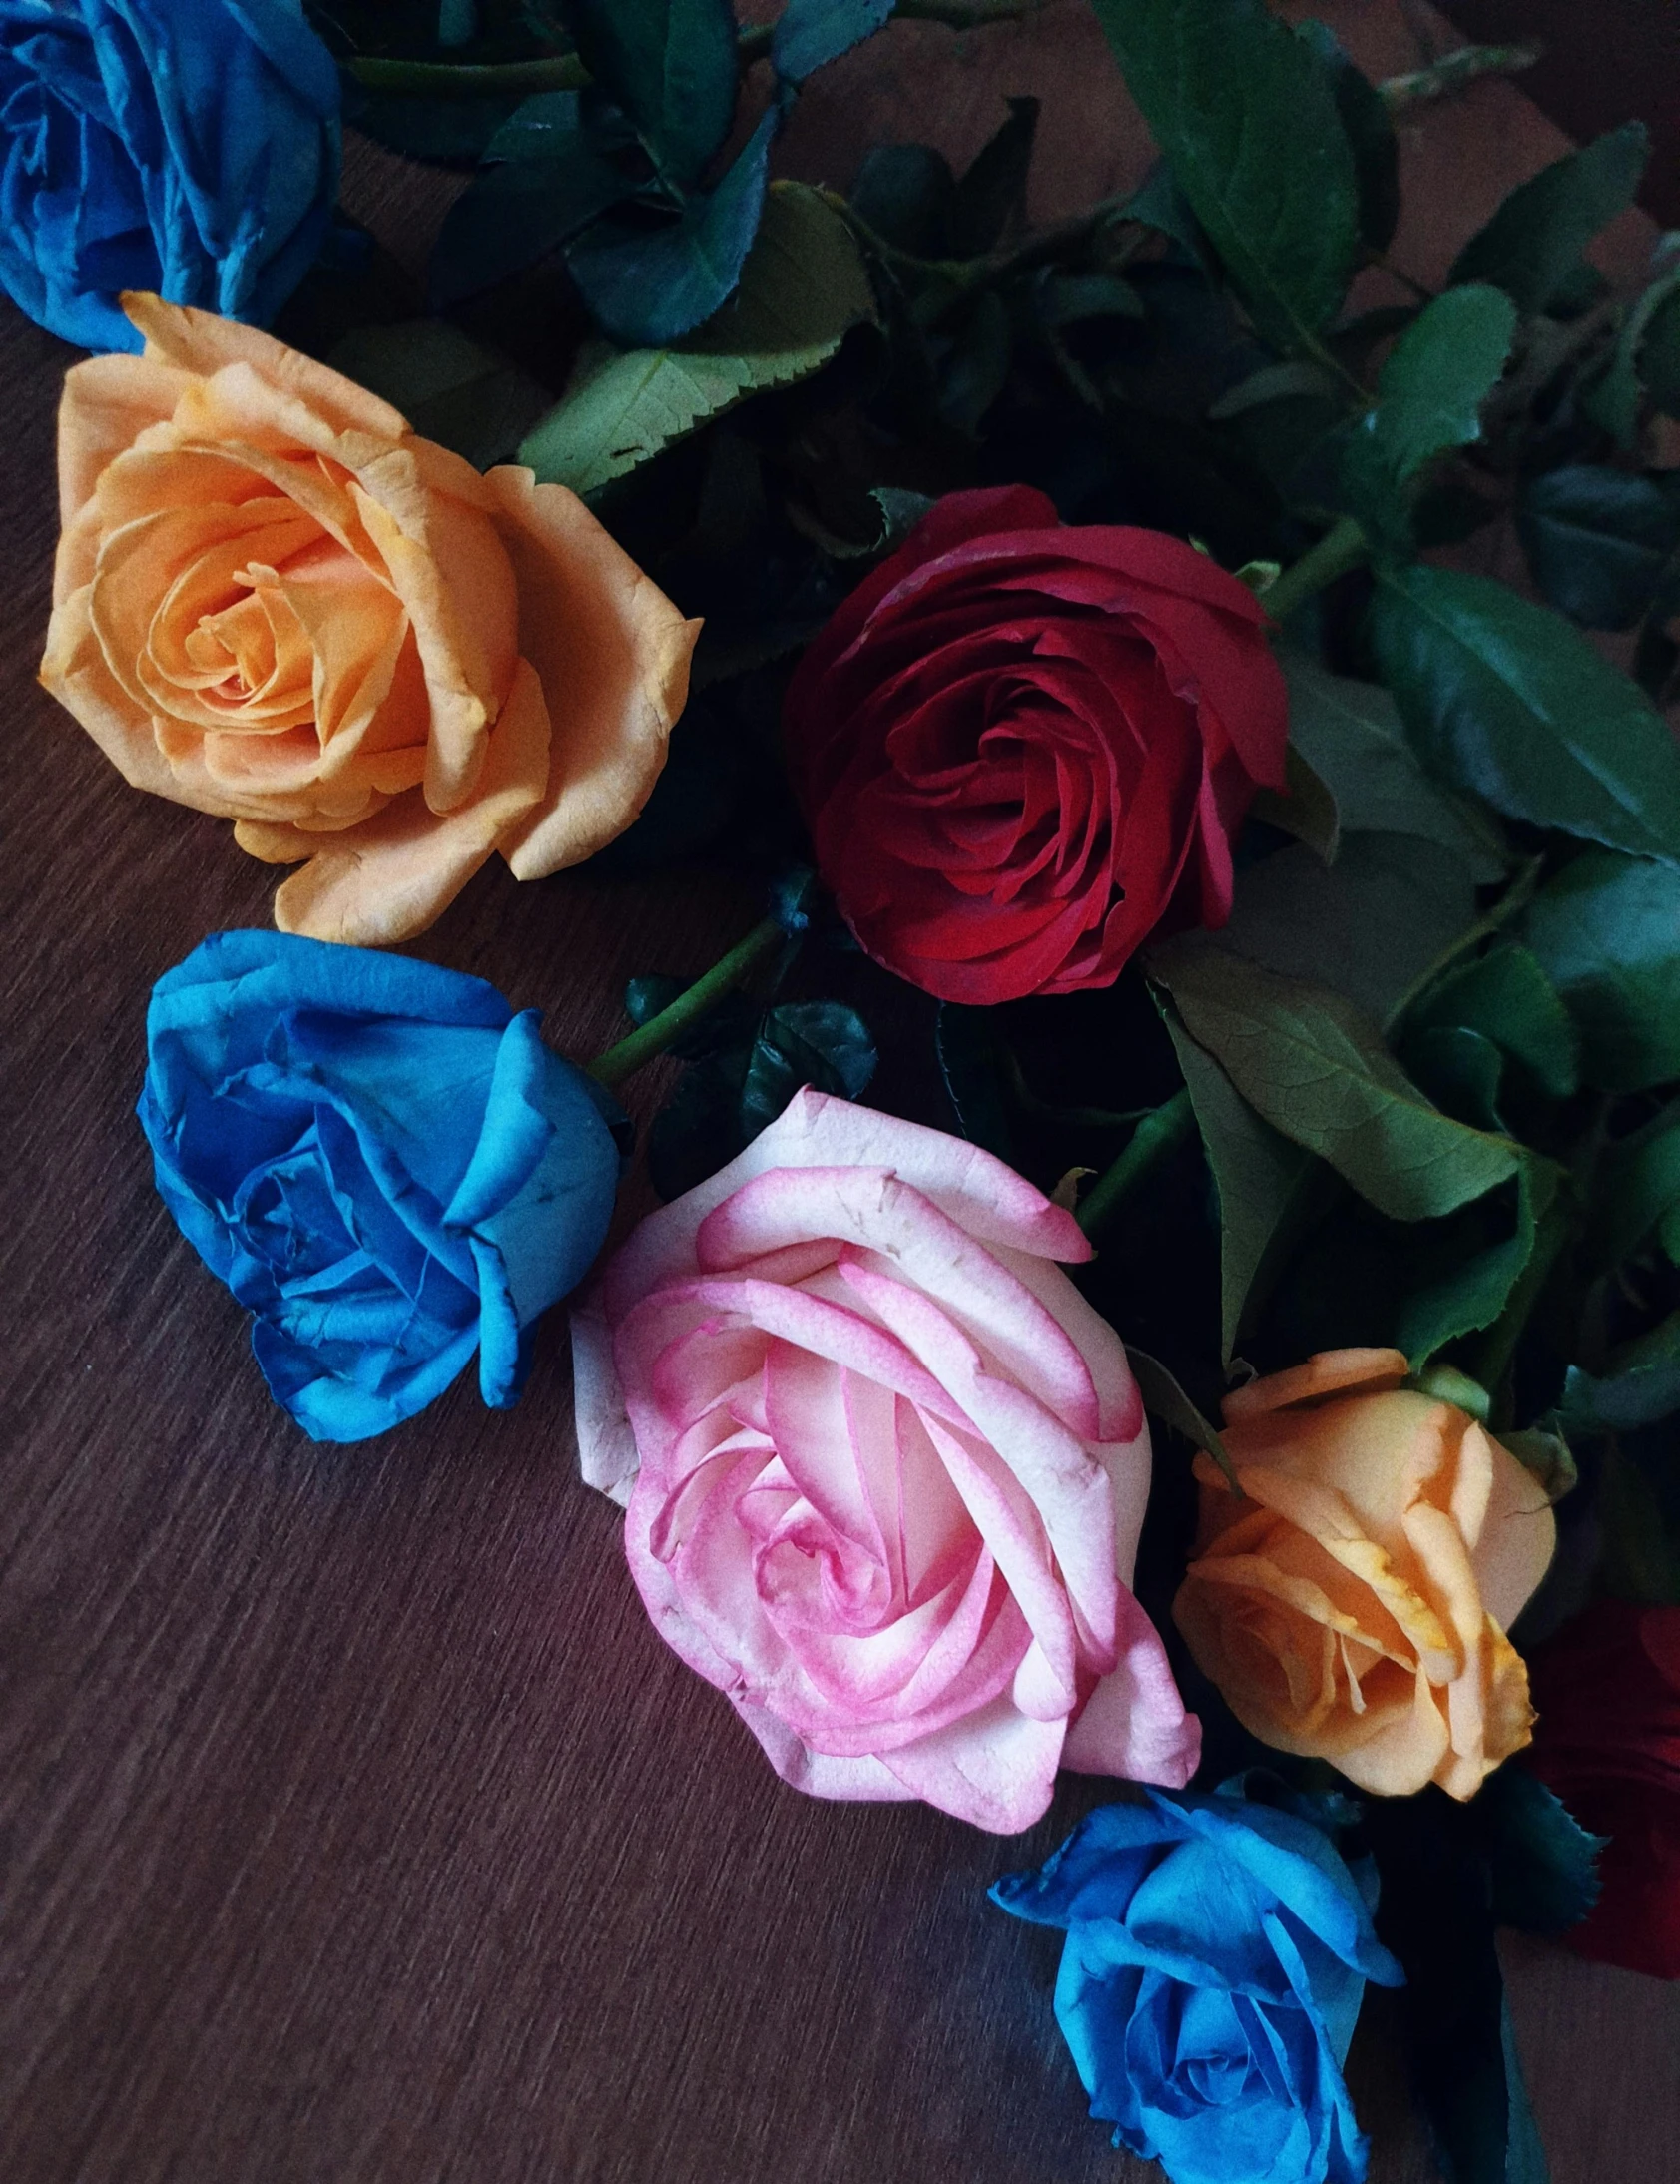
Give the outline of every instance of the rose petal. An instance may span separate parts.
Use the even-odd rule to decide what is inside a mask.
[[[248,852],[275,863],[309,857],[303,869],[284,882],[276,895],[275,918],[280,929],[360,945],[387,945],[425,930],[487,859],[507,831],[541,795],[547,767],[548,718],[534,673],[523,662],[494,731],[473,802],[442,819],[427,810],[420,791],[410,791],[363,824],[324,836],[293,826],[242,821],[235,836]]]
[[[618,834],[640,811],[663,765],[669,732],[686,701],[690,658],[701,625],[685,620],[574,495],[555,485],[537,485],[529,469],[501,465],[485,477],[502,546],[512,564],[520,606],[519,645],[541,679],[554,727],[550,777],[542,803],[506,844],[507,861],[519,879],[543,876],[584,859]]]

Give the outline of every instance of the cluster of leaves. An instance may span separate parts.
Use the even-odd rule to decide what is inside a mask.
[[[1092,1293],[1150,1353],[1151,1402],[1204,1441],[1226,1373],[1346,1343],[1398,1345],[1428,1384],[1455,1388],[1558,1495],[1576,1540],[1558,1582],[1680,1601],[1680,752],[1659,709],[1680,668],[1680,484],[1660,461],[1680,405],[1680,246],[1665,238],[1642,293],[1611,296],[1586,252],[1634,197],[1646,151],[1637,125],[1609,133],[1515,190],[1427,294],[1387,263],[1400,214],[1394,111],[1455,78],[1453,63],[1374,87],[1316,22],[1291,31],[1258,0],[1093,0],[1163,160],[1140,190],[1034,234],[1023,223],[1039,110],[1018,97],[963,175],[927,145],[876,146],[845,193],[765,181],[771,141],[798,83],[893,12],[868,0],[793,0],[770,35],[739,38],[724,0],[567,0],[445,9],[332,8],[365,124],[414,151],[478,163],[432,263],[432,317],[356,328],[330,353],[479,462],[511,454],[583,494],[673,599],[706,618],[693,705],[662,788],[612,857],[625,869],[722,848],[733,865],[784,869],[801,845],[776,761],[776,719],[788,661],[937,492],[994,479],[1040,484],[1070,521],[1134,521],[1188,536],[1274,594],[1292,700],[1290,793],[1264,799],[1239,845],[1235,912],[1224,930],[1165,938],[1108,993],[937,1014],[937,1052],[957,1126],[1047,1185],[1149,1149]],[[1526,1790],[1505,1784],[1454,1818],[1431,1796],[1385,1811],[1375,1847],[1417,1992],[1454,1997],[1443,2042],[1414,2011],[1418,2081],[1455,2180],[1540,2175],[1499,1987],[1491,1918],[1544,1924],[1536,1895],[1584,1909],[1581,1841]],[[650,1149],[659,1187],[676,1192],[730,1159],[805,1080],[855,1097],[875,1065],[871,1038],[848,1004],[772,998],[726,1009],[698,1033]],[[1437,553],[1475,539],[1525,557],[1530,597]],[[532,308],[535,277],[557,280],[573,316]],[[640,1022],[667,988],[638,980],[628,1004]],[[1149,1522],[1171,1528],[1184,1512],[1160,1492]],[[1440,1901],[1479,1908],[1446,1932]]]
[[[735,290],[764,210],[771,147],[804,79],[882,27],[895,0],[793,0],[768,34],[739,30],[730,0],[486,0],[415,1],[409,6],[317,9],[343,60],[351,120],[414,156],[480,164],[444,224],[429,267],[430,302],[439,310],[490,289],[559,252],[601,331],[625,346],[659,345],[682,337],[715,313]],[[741,117],[744,72],[763,58],[771,78],[757,118]]]
[[[673,1199],[717,1173],[781,1114],[801,1086],[855,1100],[867,1088],[876,1068],[877,1052],[863,1019],[852,1006],[831,999],[770,1003],[738,996],[718,1007],[670,1050],[689,1065],[649,1131],[647,1151],[650,1178],[662,1198]],[[624,1001],[633,1024],[640,1025],[675,1000],[683,981],[657,974],[631,980]]]

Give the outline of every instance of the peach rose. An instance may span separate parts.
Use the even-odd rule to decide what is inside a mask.
[[[495,849],[521,879],[542,876],[589,856],[635,818],[662,767],[669,730],[684,701],[695,633],[572,494],[509,465],[484,473],[414,432],[386,402],[250,326],[132,294],[123,305],[145,339],[144,355],[100,355],[68,371],[60,418],[61,533],[42,683],[70,710],[133,785],[236,821],[236,840],[266,862],[308,862],[278,890],[275,921],[283,930],[360,944],[396,942],[424,930]]]
[[[1345,1350],[1252,1383],[1226,1398],[1224,1439],[1246,1498],[1239,1498],[1208,1456],[1196,1458],[1202,1513],[1197,1548],[1173,1607],[1192,1654],[1251,1733],[1281,1751],[1327,1759],[1363,1789],[1386,1796],[1415,1792],[1431,1781],[1464,1800],[1499,1763],[1531,1740],[1526,1667],[1503,1633],[1546,1571],[1556,1538],[1547,1497],[1528,1471],[1461,1408],[1402,1386],[1407,1362],[1395,1350]]]

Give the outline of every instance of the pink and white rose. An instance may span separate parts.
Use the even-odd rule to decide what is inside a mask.
[[[1025,1830],[1045,1812],[1058,1766],[1178,1787],[1194,1772],[1201,1734],[1174,1685],[1161,1640],[1128,1588],[1151,1475],[1148,1428],[1122,1344],[1055,1263],[1091,1256],[1076,1222],[995,1158],[952,1137],[807,1090],[735,1163],[637,1228],[574,1323],[579,1443],[585,1478],[627,1505],[628,1564],[656,1627],[687,1664],[726,1693],[786,1781],[819,1797],[918,1799],[998,1834]]]

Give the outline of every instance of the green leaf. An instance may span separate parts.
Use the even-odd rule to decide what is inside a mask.
[[[1636,442],[1644,382],[1654,369],[1661,378],[1665,343],[1659,338],[1648,364],[1644,354],[1654,321],[1680,294],[1680,266],[1674,263],[1680,237],[1671,234],[1661,239],[1653,255],[1656,275],[1628,310],[1606,369],[1587,392],[1584,405],[1595,422],[1612,434],[1623,449],[1631,450]]]
[[[668,1200],[695,1186],[735,1156],[782,1112],[802,1084],[811,1084],[832,1095],[854,1099],[867,1086],[877,1061],[873,1041],[857,1012],[844,1004],[821,1000],[777,1006],[760,1013],[749,1004],[719,1011],[724,1021],[695,1028],[708,1036],[694,1043],[700,1052],[648,1133],[649,1174],[658,1193]]]
[[[1436,1111],[1397,1065],[1368,1019],[1342,995],[1250,964],[1198,934],[1185,934],[1151,949],[1147,968],[1168,988],[1192,1037],[1217,1058],[1247,1102],[1284,1135],[1327,1160],[1362,1197],[1395,1220],[1413,1221],[1444,1215],[1516,1174],[1524,1155],[1507,1140],[1467,1128]]]
[[[1666,297],[1650,318],[1640,357],[1641,374],[1654,406],[1668,416],[1680,416],[1680,292]]]
[[[543,258],[634,192],[637,184],[604,159],[588,137],[580,131],[553,139],[553,150],[540,157],[510,158],[480,171],[447,213],[433,250],[428,271],[429,293],[436,307],[443,308],[495,284]]]
[[[1353,152],[1339,114],[1331,70],[1257,0],[1095,0],[1096,12],[1126,80],[1185,197],[1267,339],[1283,349],[1311,341],[1339,310],[1359,250],[1360,190]]]
[[[1487,578],[1420,564],[1381,572],[1371,629],[1380,665],[1424,761],[1510,817],[1640,854],[1680,858],[1680,752],[1665,721],[1634,683],[1603,659],[1567,622]]]
[[[1498,1047],[1480,1032],[1459,1025],[1445,1025],[1407,1033],[1400,1056],[1413,1081],[1444,1111],[1476,1128],[1504,1133],[1505,1127],[1497,1102],[1504,1061]]]
[[[935,1018],[935,1052],[943,1084],[959,1134],[1013,1166],[1015,1157],[1012,1133],[1003,1094],[1002,1049],[993,1009],[940,1001]]]
[[[626,111],[663,175],[681,190],[692,187],[723,143],[734,119],[738,84],[737,31],[730,0],[567,0],[565,14],[580,56],[597,84]]]
[[[740,1113],[747,1143],[779,1116],[802,1085],[809,1084],[826,1093],[855,1100],[868,1085],[877,1063],[876,1048],[861,1017],[852,1007],[834,1001],[811,1001],[780,1006],[767,1011],[759,1027],[740,1094]]]
[[[1480,231],[1461,250],[1448,274],[1451,285],[1482,280],[1504,290],[1525,315],[1540,312],[1558,300],[1578,266],[1587,243],[1632,203],[1649,154],[1649,136],[1643,124],[1631,121],[1560,159],[1514,190]]]
[[[967,309],[955,339],[939,373],[937,406],[940,417],[958,433],[973,437],[1006,383],[1013,352],[1013,335],[1007,307],[994,288],[982,288]]]
[[[950,216],[956,188],[954,173],[943,154],[923,144],[877,145],[864,156],[849,198],[858,219],[872,232],[894,248],[922,258],[939,259],[950,256]]]
[[[1170,1370],[1152,1355],[1127,1345],[1128,1360],[1145,1406],[1215,1460],[1236,1492],[1242,1494],[1234,1465],[1219,1433],[1188,1397]]]
[[[1289,1262],[1288,1278],[1273,1294],[1267,1324],[1268,1343],[1292,1357],[1347,1346],[1395,1346],[1419,1369],[1447,1345],[1496,1322],[1532,1261],[1538,1236],[1533,1177],[1541,1190],[1555,1190],[1555,1174],[1544,1165],[1529,1163],[1509,1182],[1439,1219],[1417,1222],[1391,1221],[1349,1193],[1339,1204],[1320,1204],[1318,1225]]]
[[[412,159],[454,164],[478,160],[520,103],[514,97],[461,98],[398,95],[367,90],[339,71],[344,94],[343,119],[382,146]]]
[[[1104,273],[1069,274],[1044,268],[1032,286],[1033,311],[1042,325],[1052,328],[1116,318],[1142,322],[1148,314],[1135,286],[1117,275]]]
[[[1561,1433],[1547,1428],[1536,1427],[1499,1434],[1500,1443],[1531,1473],[1553,1503],[1560,1500],[1578,1484],[1578,1472],[1568,1442]]]
[[[1407,1013],[1408,1032],[1441,1027],[1463,1027],[1482,1036],[1525,1066],[1539,1086],[1553,1099],[1571,1097],[1579,1082],[1579,1041],[1572,1018],[1538,958],[1525,946],[1504,943],[1483,956],[1450,969]]]
[[[1384,1023],[1400,999],[1476,918],[1472,878],[1452,851],[1414,835],[1361,832],[1344,834],[1337,862],[1330,869],[1307,847],[1287,848],[1247,866],[1237,877],[1231,915],[1219,943],[1286,976],[1324,985],[1355,1001],[1375,1022]]]
[[[1400,1998],[1413,2089],[1428,2123],[1447,2184],[1546,2184],[1546,2169],[1517,2053],[1494,1937],[1492,1872],[1473,1807],[1460,1808],[1434,1789],[1415,1798],[1368,1800],[1364,1819],[1379,1862],[1382,1890],[1377,1921],[1380,1936],[1400,1958],[1407,1979]]]
[[[1393,537],[1405,534],[1407,487],[1436,455],[1479,438],[1481,406],[1502,375],[1517,322],[1511,299],[1493,287],[1467,284],[1436,297],[1401,335],[1380,373],[1377,405],[1359,422],[1344,454],[1344,486],[1367,525]]]
[[[1398,144],[1387,103],[1380,91],[1349,58],[1327,25],[1311,17],[1297,26],[1297,35],[1304,39],[1329,71],[1339,114],[1353,152],[1358,176],[1360,234],[1368,247],[1379,254],[1387,250],[1398,227],[1400,205]]]
[[[1499,1317],[1533,1257],[1541,1219],[1556,1195],[1557,1171],[1549,1164],[1525,1157],[1517,1168],[1513,1223],[1509,1235],[1471,1249],[1455,1238],[1451,1249],[1441,1252],[1433,1271],[1426,1271],[1431,1254],[1425,1252],[1408,1268],[1393,1338],[1415,1367],[1450,1343],[1491,1326]]]
[[[1669,1103],[1637,1131],[1612,1143],[1603,1151],[1593,1175],[1588,1224],[1582,1244],[1583,1255],[1596,1273],[1610,1272],[1665,1224],[1680,1206],[1680,1099]]]
[[[1251,807],[1251,816],[1290,834],[1311,847],[1326,865],[1336,862],[1342,831],[1336,799],[1326,782],[1319,775],[1294,741],[1286,750],[1286,789],[1281,792],[1262,788]]]
[[[765,198],[770,150],[781,119],[780,108],[771,106],[712,193],[692,197],[679,217],[651,228],[631,216],[605,215],[567,248],[566,264],[594,318],[609,336],[625,345],[656,345],[679,340],[719,310],[737,287],[760,223]]]
[[[1279,657],[1289,687],[1291,746],[1299,749],[1334,798],[1342,829],[1415,834],[1456,852],[1475,881],[1484,882],[1503,876],[1505,860],[1496,830],[1483,815],[1424,774],[1406,736],[1393,697],[1381,686],[1332,675],[1300,649],[1280,646]]]
[[[1527,481],[1517,503],[1517,526],[1537,588],[1550,604],[1588,628],[1619,631],[1631,629],[1651,607],[1672,555],[1680,545],[1680,498],[1651,479],[1600,465],[1578,464],[1543,473]]]
[[[1276,1131],[1248,1106],[1218,1063],[1188,1035],[1172,1010],[1164,1015],[1190,1096],[1218,1197],[1221,1227],[1221,1360],[1228,1366],[1251,1300],[1262,1288],[1262,1270],[1288,1235],[1312,1157]]]
[[[1526,938],[1562,998],[1581,1033],[1583,1076],[1588,1083],[1610,1091],[1636,1091],[1680,1075],[1680,872],[1664,864],[1592,850],[1576,857],[1539,892],[1527,911]]]
[[[771,50],[772,65],[786,82],[799,83],[883,27],[893,12],[895,0],[791,0],[775,26]]]
[[[444,320],[420,318],[389,326],[364,327],[347,335],[332,348],[326,361],[335,369],[399,407],[417,432],[453,450],[480,469],[511,458],[523,435],[549,404],[549,391],[506,356],[485,346]]]
[[[1567,1372],[1560,1409],[1565,1428],[1625,1431],[1651,1424],[1680,1410],[1680,1312],[1646,1333],[1612,1352],[1601,1375],[1590,1375],[1572,1365]]]
[[[1122,208],[1122,218],[1150,228],[1167,239],[1198,270],[1211,279],[1215,276],[1208,240],[1167,160],[1158,160],[1146,174],[1144,180]]]
[[[1501,1767],[1487,1780],[1471,1808],[1483,1834],[1492,1868],[1494,1920],[1529,1932],[1556,1935],[1584,1919],[1598,1899],[1597,1857],[1607,1841],[1583,1829],[1557,1797],[1534,1776],[1517,1767]]]
[[[778,182],[768,193],[764,218],[736,299],[687,346],[596,356],[586,362],[573,386],[526,439],[519,455],[540,477],[586,492],[624,474],[673,441],[752,394],[809,376],[835,355],[847,328],[872,315],[873,301],[866,272],[847,225],[813,188]]]
[[[976,156],[957,184],[950,208],[950,248],[955,257],[966,260],[981,256],[999,242],[1011,220],[1023,207],[1038,118],[1040,101],[1029,96],[1008,99],[1009,117]]]

